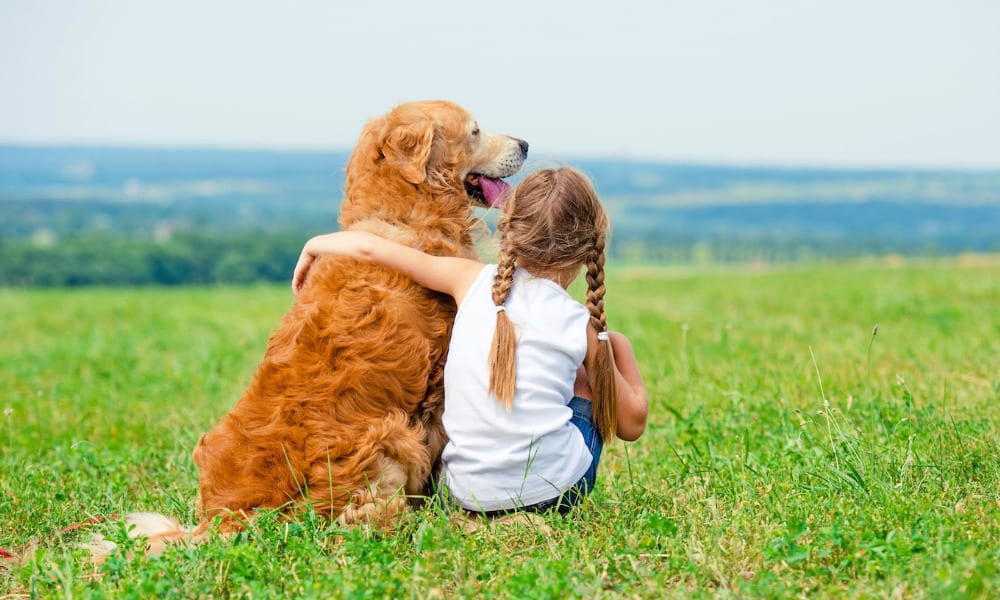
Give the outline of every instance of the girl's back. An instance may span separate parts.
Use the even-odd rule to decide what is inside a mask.
[[[445,372],[446,402],[444,424],[451,440],[442,457],[450,493],[465,507],[475,510],[492,510],[516,505],[523,506],[550,498],[578,481],[592,461],[580,435],[569,422],[571,414],[570,402],[577,370],[586,355],[589,314],[563,287],[548,279],[535,277],[523,269],[517,269],[505,309],[517,332],[516,370],[517,376],[516,392],[511,411],[488,393],[488,359],[496,320],[491,288],[497,265],[486,265],[470,288],[458,310]]]

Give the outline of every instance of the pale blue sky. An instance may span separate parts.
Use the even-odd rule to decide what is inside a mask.
[[[463,104],[477,116],[482,127],[528,139],[535,157],[602,156],[727,163],[851,166],[1000,167],[1000,3],[991,0],[685,1],[507,0],[493,4],[464,1],[278,1],[0,0],[0,143],[65,143],[282,148],[350,149],[364,122],[406,99],[447,98]]]

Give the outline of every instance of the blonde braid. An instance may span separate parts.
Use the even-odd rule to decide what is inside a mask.
[[[617,428],[617,391],[614,360],[610,339],[599,340],[594,367],[594,372],[589,374],[593,393],[592,406],[594,419],[603,440],[607,442],[614,438]],[[599,230],[595,234],[594,248],[587,266],[587,273],[586,277],[588,288],[586,304],[591,316],[590,323],[599,334],[603,333],[607,336],[607,323],[604,305],[605,287],[604,283],[605,245],[605,231]]]
[[[492,288],[492,297],[493,301],[496,306],[503,306],[510,292],[512,286],[516,260],[514,255],[508,250],[501,248],[499,253],[497,269]]]
[[[591,315],[591,324],[597,332],[602,332],[607,330],[606,316],[604,312],[604,297],[606,290],[604,283],[604,265],[605,261],[604,250],[604,233],[599,231],[596,234],[594,248],[587,266],[586,279],[588,286],[587,299],[587,306]]]
[[[512,286],[516,260],[515,256],[506,245],[506,227],[500,229],[502,235],[497,270],[492,289],[492,298],[497,308],[495,330],[489,357],[489,391],[510,411],[512,407],[516,383],[516,337],[513,324],[507,315],[504,306]]]

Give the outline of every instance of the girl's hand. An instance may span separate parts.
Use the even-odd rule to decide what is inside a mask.
[[[294,270],[292,282],[292,291],[297,295],[301,290],[304,285],[307,274],[309,270],[316,258],[315,254],[310,253],[308,243],[303,249],[299,257]]]
[[[340,233],[331,233],[313,237],[305,244],[295,267],[292,282],[292,290],[296,295],[302,290],[309,270],[318,256],[343,253],[349,249],[350,234]],[[342,247],[337,243],[341,241],[345,242]],[[340,239],[346,237],[346,240]]]

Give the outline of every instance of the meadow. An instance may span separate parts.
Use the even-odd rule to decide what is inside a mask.
[[[596,491],[583,506],[566,517],[546,516],[543,524],[489,524],[472,532],[435,503],[407,515],[393,533],[342,529],[309,512],[290,522],[268,515],[234,540],[215,540],[196,548],[174,547],[158,558],[134,557],[117,515],[137,510],[163,512],[193,523],[197,475],[189,454],[195,441],[235,403],[262,354],[268,333],[292,301],[288,286],[0,290],[0,546],[22,560],[0,560],[0,597],[226,597],[419,598],[710,597],[997,597],[1000,582],[1000,258],[968,257],[934,261],[863,261],[770,268],[707,268],[619,267],[609,271],[609,320],[632,339],[644,372],[651,402],[648,430],[637,442],[607,446]],[[78,545],[96,532],[121,542],[123,551],[96,567]],[[94,516],[106,520],[62,532]]]

